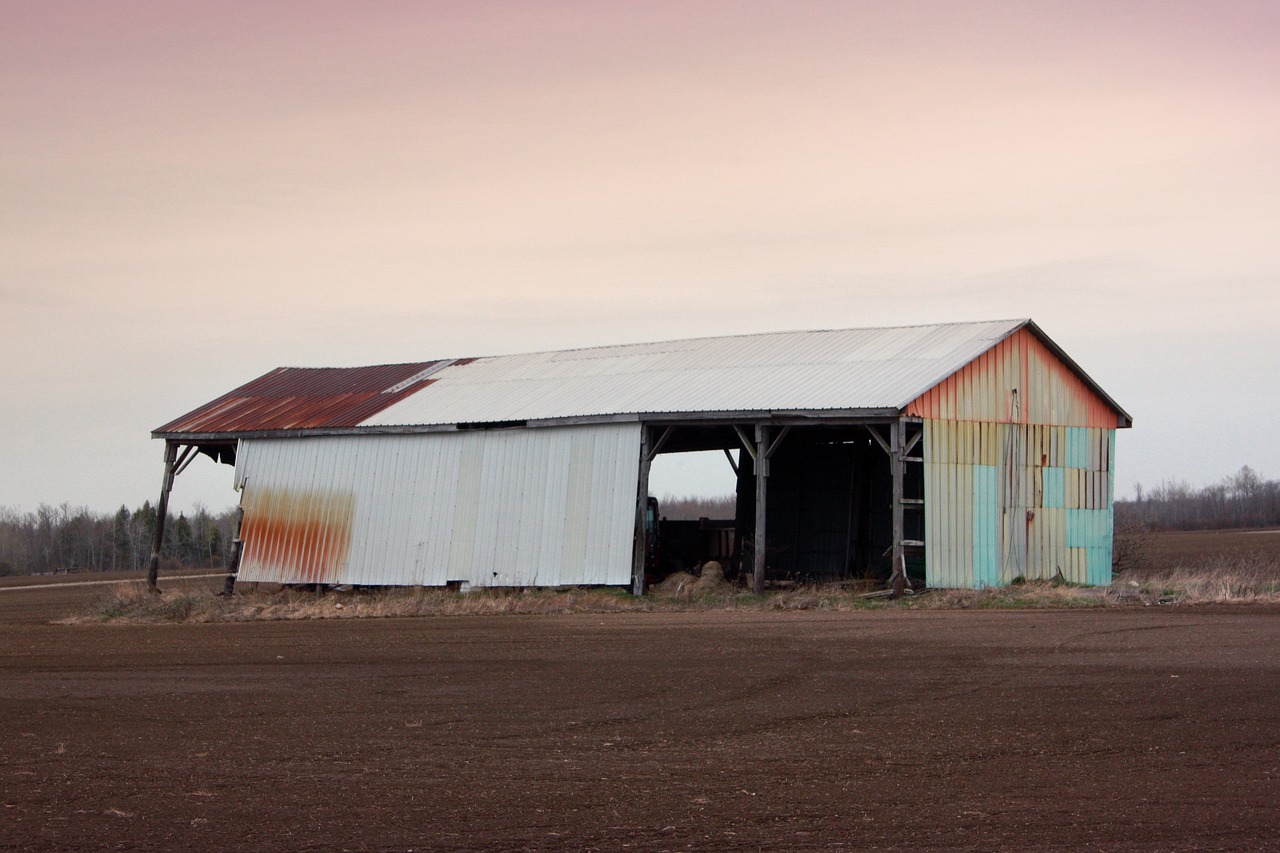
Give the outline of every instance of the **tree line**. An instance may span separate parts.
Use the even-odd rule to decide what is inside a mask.
[[[149,501],[133,510],[123,505],[113,514],[98,514],[86,507],[40,505],[31,513],[8,507],[0,507],[0,576],[46,574],[62,572],[140,570],[149,563],[158,513]],[[224,567],[228,564],[237,521],[235,508],[215,515],[199,504],[191,514],[168,515],[161,555],[165,564],[198,567]]]
[[[1149,490],[1137,484],[1133,500],[1117,500],[1115,504],[1116,526],[1136,525],[1154,530],[1184,530],[1250,528],[1280,526],[1280,481],[1264,479],[1249,466],[1244,466],[1237,473],[1209,486],[1197,488],[1182,480],[1168,480]]]
[[[0,506],[0,576],[80,571],[141,570],[149,561],[158,512],[147,502],[132,511],[123,505],[113,514],[99,514],[85,507],[39,505],[33,513]],[[1247,465],[1219,482],[1199,489],[1182,480],[1168,480],[1151,489],[1136,485],[1133,499],[1120,499],[1115,502],[1116,531],[1140,528],[1155,530],[1223,529],[1280,526],[1280,481],[1264,479]],[[191,513],[168,516],[161,559],[168,565],[223,568],[229,563],[238,514],[234,507],[215,515],[198,504]],[[732,518],[734,510],[734,496],[701,497],[665,495],[659,509],[665,518]]]
[[[678,496],[667,492],[659,501],[659,512],[661,517],[672,520],[697,520],[701,518],[718,519],[733,519],[735,514],[736,498],[731,494],[720,496]]]

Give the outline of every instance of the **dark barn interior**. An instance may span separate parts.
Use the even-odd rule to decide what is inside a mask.
[[[890,458],[869,431],[876,429],[885,438],[886,428],[860,424],[832,426],[797,426],[787,430],[769,458],[766,501],[766,572],[768,581],[826,582],[862,578],[885,580],[892,574],[893,515]],[[758,470],[740,430],[730,426],[679,426],[673,427],[660,447],[660,453],[723,450],[736,471],[735,518],[661,522],[662,559],[654,574],[657,580],[675,570],[689,570],[709,559],[720,560],[731,576],[752,574]],[[908,502],[923,498],[923,465],[908,465],[904,467],[903,493]],[[904,540],[923,541],[923,512],[904,513]],[[906,554],[909,573],[923,576],[922,552]]]

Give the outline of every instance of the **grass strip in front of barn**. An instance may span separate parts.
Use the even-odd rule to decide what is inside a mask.
[[[641,598],[616,588],[516,589],[473,589],[466,593],[438,588],[392,588],[318,593],[264,584],[258,587],[244,585],[232,596],[178,587],[153,595],[141,583],[117,585],[96,598],[84,611],[61,621],[66,625],[93,622],[190,623],[444,616],[725,611],[786,611],[795,610],[852,611],[906,609],[1054,609],[1232,604],[1280,604],[1280,562],[1221,558],[1195,567],[1185,567],[1131,578],[1123,575],[1108,587],[1086,587],[1052,581],[1035,581],[975,590],[930,590],[893,599],[882,593],[868,593],[864,584],[797,585],[756,595],[727,583],[700,590],[696,585],[654,590]]]

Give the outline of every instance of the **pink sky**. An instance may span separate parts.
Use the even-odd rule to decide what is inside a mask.
[[[1270,2],[594,3],[37,3],[0,1],[0,392],[6,402],[0,507],[67,501],[106,510],[157,496],[161,450],[149,429],[277,365],[350,365],[738,332],[1032,316],[1135,416],[1136,428],[1120,438],[1119,491],[1172,476],[1208,483],[1246,464],[1280,478],[1280,455],[1266,428],[1278,422],[1276,334],[1280,300],[1280,5]],[[182,475],[174,505],[234,503],[229,471],[210,465]]]

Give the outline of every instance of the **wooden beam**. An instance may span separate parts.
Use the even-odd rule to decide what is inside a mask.
[[[660,453],[663,447],[671,436],[675,428],[674,426],[667,426],[657,441],[648,452],[648,458],[650,462]]]
[[[892,451],[889,443],[883,438],[875,427],[867,424],[866,428],[867,430],[886,454],[892,455]]]
[[[737,460],[735,460],[730,449],[724,447],[723,451],[736,477],[739,472],[739,466]]]
[[[755,461],[756,491],[755,523],[753,557],[753,593],[763,594],[765,580],[767,537],[766,523],[767,511],[767,482],[769,462],[768,457],[768,427],[762,423],[755,426],[756,437],[754,457]]]
[[[921,429],[906,443],[903,449],[904,458],[908,458],[908,456],[920,442],[923,436],[923,429]]]
[[[158,502],[156,523],[153,535],[152,552],[148,568],[147,587],[150,592],[158,592],[158,570],[162,548],[168,501],[175,473],[178,443],[166,441],[164,471],[161,494]]]
[[[181,454],[176,461],[174,475],[175,478],[183,472],[197,456],[197,445],[190,444],[185,446]]]
[[[764,456],[766,460],[771,458],[782,442],[786,437],[792,427],[788,425],[783,427],[774,440],[769,444]]]
[[[906,425],[900,420],[890,425],[890,462],[892,482],[892,577],[894,595],[900,595],[905,591],[906,583],[904,540],[904,465],[903,461]]]
[[[638,474],[637,505],[635,528],[635,543],[633,553],[633,595],[642,596],[645,591],[645,568],[648,542],[647,535],[647,510],[649,477],[652,458],[650,451],[650,434],[648,425],[641,425],[640,465]]]
[[[739,438],[744,448],[755,463],[758,459],[757,451],[754,443],[747,435],[745,431],[740,425],[734,424],[733,427]]]

